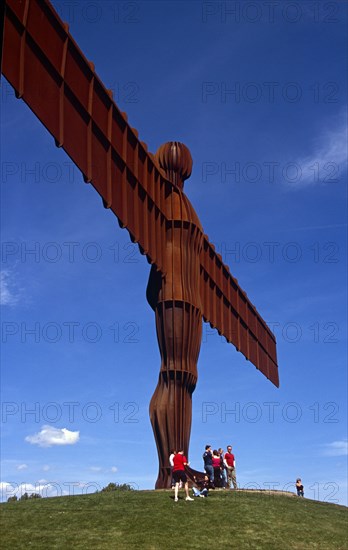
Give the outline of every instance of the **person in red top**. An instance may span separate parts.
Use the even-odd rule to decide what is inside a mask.
[[[191,501],[195,500],[189,496],[188,488],[188,484],[187,477],[185,471],[185,467],[188,463],[187,459],[184,455],[184,450],[179,450],[173,458],[173,478],[175,482],[175,496],[174,501],[177,502],[178,500],[178,493],[180,480],[184,485],[186,496],[186,501]]]
[[[221,459],[219,454],[217,450],[213,450],[212,463],[213,468],[214,472],[214,483],[215,487],[220,487],[222,486],[221,475]]]
[[[230,445],[228,446],[227,447],[227,451],[224,456],[224,462],[227,470],[228,486],[231,490],[232,488],[232,483],[234,489],[237,489],[236,475],[235,464],[235,458],[233,453],[232,452],[232,446]]]

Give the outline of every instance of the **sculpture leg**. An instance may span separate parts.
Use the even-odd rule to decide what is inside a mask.
[[[186,303],[180,302],[160,302],[156,309],[156,325],[158,341],[161,355],[161,368],[158,383],[150,404],[150,418],[156,442],[159,460],[159,472],[155,488],[165,488],[170,487],[171,478],[170,467],[168,460],[171,450],[184,450],[186,457],[188,453],[192,416],[192,394],[195,388],[197,380],[197,364],[201,340],[202,324],[201,315],[198,309]]]

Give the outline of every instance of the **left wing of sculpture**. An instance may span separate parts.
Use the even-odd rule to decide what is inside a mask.
[[[224,264],[220,255],[216,253],[215,248],[205,234],[201,256],[201,277],[200,286],[203,318],[231,343],[275,385],[279,388],[279,380],[276,349],[276,341],[274,335],[248,298],[246,294],[240,287],[236,279],[231,275],[228,267]]]
[[[120,111],[112,98],[112,93],[106,89],[96,73],[93,64],[87,60],[48,0],[6,0],[1,4],[2,16],[1,29],[3,33],[2,65],[1,70],[14,89],[18,98],[22,98],[55,139],[56,145],[63,148],[81,171],[86,182],[90,182],[102,198],[105,206],[113,211],[121,226],[129,231],[132,241],[138,243],[140,250],[157,269],[164,272],[165,227],[166,223],[165,206],[165,195],[174,186],[163,175],[143,142],[138,139],[137,131],[128,124],[126,115]]]

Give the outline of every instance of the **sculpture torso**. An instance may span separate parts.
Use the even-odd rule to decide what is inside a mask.
[[[166,244],[165,267],[166,273],[162,279],[158,295],[158,302],[167,301],[181,301],[192,305],[201,311],[200,291],[199,287],[200,265],[200,255],[203,238],[203,231],[197,215],[190,202],[186,196],[178,189],[174,189],[172,193],[168,198],[168,205],[167,209],[169,221],[166,230]]]

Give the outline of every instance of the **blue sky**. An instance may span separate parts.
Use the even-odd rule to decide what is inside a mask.
[[[97,72],[152,153],[165,141],[180,140],[191,150],[195,169],[184,187],[201,220],[204,229],[277,337],[281,387],[276,388],[206,324],[198,366],[199,380],[193,399],[193,422],[189,457],[192,467],[202,469],[202,450],[207,442],[216,447],[232,444],[236,455],[238,484],[243,487],[292,488],[296,477],[302,477],[307,498],[347,504],[347,402],[346,309],[347,147],[346,128],[347,4],[340,2],[284,2],[270,4],[250,2],[53,2],[87,58],[94,62]],[[2,434],[1,479],[4,498],[25,489],[51,495],[94,491],[112,481],[152,489],[157,476],[157,455],[147,407],[158,380],[159,360],[153,313],[144,296],[150,267],[115,220],[63,151],[56,149],[52,138],[23,102],[16,100],[9,84],[3,78],[1,93],[2,289]]]

